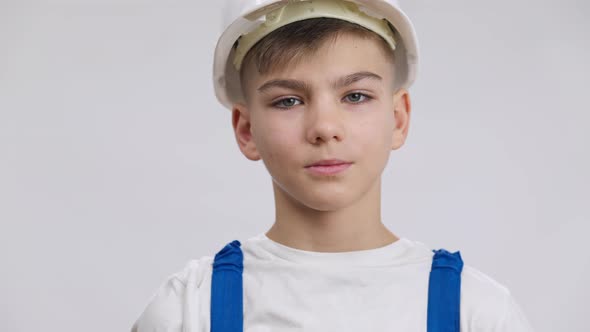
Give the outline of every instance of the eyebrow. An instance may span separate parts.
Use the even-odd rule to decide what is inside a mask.
[[[266,82],[257,89],[258,92],[263,93],[272,88],[278,87],[279,88],[284,88],[298,91],[307,92],[311,91],[311,87],[303,81],[286,79],[274,79]],[[332,83],[332,87],[336,89],[340,88],[345,87],[354,83],[360,81],[364,79],[370,79],[375,80],[382,81],[382,77],[374,73],[367,71],[362,71],[351,74],[345,76],[338,79]]]
[[[333,88],[340,88],[348,86],[356,82],[360,81],[364,79],[371,79],[375,80],[382,81],[382,77],[374,73],[367,71],[360,71],[362,72],[357,72],[343,77],[335,81],[332,85]]]
[[[257,89],[261,93],[263,93],[270,89],[275,87],[282,88],[299,91],[307,92],[311,91],[311,87],[304,82],[296,80],[284,79],[275,79],[269,81],[265,83]]]

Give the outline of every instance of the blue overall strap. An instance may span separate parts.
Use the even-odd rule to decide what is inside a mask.
[[[463,267],[463,261],[459,251],[451,253],[444,249],[434,250],[433,260],[429,280],[428,301],[427,316],[427,332],[460,332],[460,303],[461,281],[461,274]]]
[[[243,261],[243,254],[240,248],[241,243],[236,239],[228,244],[216,254],[214,259],[211,286],[211,301],[210,316],[211,332],[243,332],[243,287],[242,283]]]

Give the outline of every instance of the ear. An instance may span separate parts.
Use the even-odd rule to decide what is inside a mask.
[[[392,137],[392,150],[396,150],[400,148],[404,143],[406,139],[408,134],[410,118],[411,108],[411,103],[409,94],[406,89],[401,88],[395,93],[393,98],[394,108],[395,126]]]
[[[232,110],[232,124],[236,140],[241,151],[245,157],[251,160],[256,161],[261,159],[252,136],[251,130],[250,113],[246,106],[242,104],[234,104]]]

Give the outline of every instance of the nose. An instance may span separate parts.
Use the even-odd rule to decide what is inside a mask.
[[[332,101],[326,100],[318,100],[314,103],[310,103],[306,109],[306,135],[307,139],[310,143],[315,145],[328,142],[332,140],[341,141],[343,140],[345,132],[344,121],[344,115],[338,104]]]

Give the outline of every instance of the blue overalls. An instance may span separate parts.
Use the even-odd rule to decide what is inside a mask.
[[[242,282],[243,262],[243,254],[238,240],[234,240],[228,244],[216,254],[214,259],[211,289],[211,332],[243,332],[243,286]],[[433,250],[434,254],[429,279],[427,318],[427,332],[460,332],[460,294],[461,274],[463,266],[463,262],[459,251],[451,253],[443,249]]]

